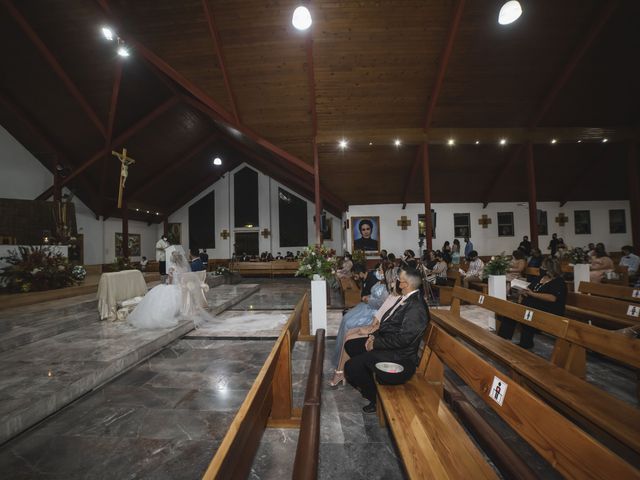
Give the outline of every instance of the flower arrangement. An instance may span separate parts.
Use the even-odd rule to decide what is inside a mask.
[[[86,277],[87,273],[85,268],[81,265],[77,265],[72,268],[71,273],[72,277],[78,282],[79,282],[83,281]]]
[[[489,275],[505,275],[509,268],[510,264],[510,259],[502,252],[500,255],[492,256],[490,261],[485,264],[483,272],[483,278],[488,278]]]
[[[116,257],[115,261],[109,266],[109,271],[114,272],[134,269],[134,267],[131,263],[129,258],[123,257]]]
[[[49,246],[38,246],[24,247],[20,246],[15,250],[9,251],[9,255],[1,258],[9,264],[0,274],[1,282],[4,289],[10,292],[23,292],[38,291],[62,288],[74,285],[77,281],[72,274],[72,265],[69,264],[68,259],[58,252],[54,252]]]
[[[226,276],[231,274],[231,272],[227,267],[221,266],[219,266],[212,272],[216,275],[224,275]]]
[[[335,274],[336,264],[335,250],[326,248],[325,246],[318,245],[307,247],[301,255],[299,262],[299,267],[295,275],[298,276],[304,276],[308,278],[312,278],[316,275],[318,275],[326,280],[331,278]]]
[[[352,255],[352,260],[354,264],[366,264],[366,256],[364,251],[362,250],[354,250],[353,254]]]
[[[583,248],[578,247],[567,250],[562,257],[568,261],[572,264],[586,264],[590,263],[588,253]]]

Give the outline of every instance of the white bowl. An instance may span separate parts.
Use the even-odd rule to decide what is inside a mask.
[[[390,362],[379,362],[375,364],[375,367],[380,370],[387,373],[401,373],[404,369],[405,368],[401,365],[396,363]]]

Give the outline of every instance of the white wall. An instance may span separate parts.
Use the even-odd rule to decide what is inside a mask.
[[[547,211],[548,236],[539,236],[539,242],[544,254],[552,233],[556,233],[571,247],[585,246],[590,242],[603,242],[608,251],[619,251],[624,244],[631,244],[631,224],[629,201],[607,201],[605,202],[569,202],[562,207],[556,202],[539,202],[538,209]],[[504,203],[490,203],[484,210],[481,203],[465,204],[461,203],[431,204],[436,213],[436,237],[433,241],[433,246],[436,250],[441,248],[445,240],[452,241],[454,230],[453,213],[470,213],[471,241],[480,255],[489,255],[504,252],[510,254],[518,245],[524,235],[529,235],[528,207],[526,203]],[[398,255],[409,248],[418,253],[418,215],[424,213],[424,204],[409,204],[403,211],[400,203],[390,205],[359,205],[350,207],[346,217],[380,216],[381,232],[381,248]],[[591,235],[574,235],[573,210],[591,210]],[[625,209],[626,215],[627,234],[609,234],[609,209]],[[515,237],[498,237],[497,212],[513,212]],[[405,232],[396,224],[403,214],[412,222]],[[561,211],[570,220],[561,228],[554,220]],[[493,222],[485,229],[477,223],[484,213]],[[346,249],[352,249],[351,231],[346,233]],[[460,238],[463,248],[465,242]]]

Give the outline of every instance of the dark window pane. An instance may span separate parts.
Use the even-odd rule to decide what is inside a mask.
[[[425,218],[424,214],[419,214],[418,217],[419,234],[419,238],[425,238],[426,227],[425,224]],[[432,238],[436,238],[436,212],[432,208],[431,212],[432,228]]]
[[[258,176],[257,172],[247,167],[246,167],[234,174],[234,208],[235,228],[250,227],[259,227],[258,202]]]
[[[590,210],[576,210],[574,212],[575,234],[591,234],[590,214]]]
[[[307,212],[307,202],[282,189],[279,189],[279,223],[280,247],[303,246],[308,245]]]
[[[462,238],[471,236],[470,231],[470,213],[454,213],[454,237]]]
[[[214,192],[212,192],[190,206],[188,210],[189,228],[189,250],[198,249],[215,248],[215,201]]]
[[[498,218],[498,236],[514,236],[514,221],[513,212],[498,212],[497,216]]]
[[[259,232],[236,232],[235,235],[235,252],[238,256],[240,254],[255,255],[259,255]]]
[[[615,210],[609,210],[610,233],[626,233],[626,224],[625,209],[617,209]]]
[[[537,210],[537,214],[538,232],[539,235],[548,235],[547,212],[542,210]]]

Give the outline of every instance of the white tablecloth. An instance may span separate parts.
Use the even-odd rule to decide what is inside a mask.
[[[101,320],[109,319],[116,320],[117,303],[138,296],[144,296],[147,291],[147,285],[141,272],[137,270],[126,270],[121,272],[106,273],[102,274],[100,279],[97,296],[98,300],[98,307]]]

